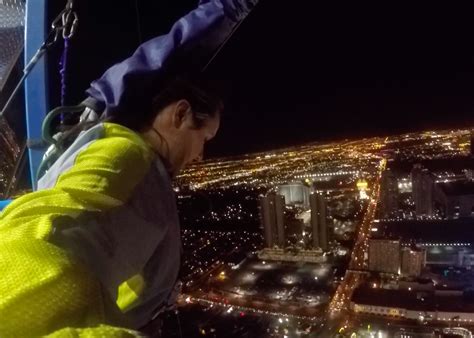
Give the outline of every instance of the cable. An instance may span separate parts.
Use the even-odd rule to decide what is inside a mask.
[[[142,42],[142,35],[141,28],[140,13],[139,9],[138,0],[135,0],[135,5],[136,19],[137,31],[139,43],[140,45]]]

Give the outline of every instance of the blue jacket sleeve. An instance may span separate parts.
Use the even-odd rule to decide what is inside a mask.
[[[108,69],[100,79],[93,81],[87,92],[90,98],[86,101],[95,109],[101,111],[107,116],[119,113],[127,114],[140,109],[147,109],[153,97],[159,90],[168,75],[176,74],[177,70],[197,71],[202,68],[212,54],[232,33],[237,26],[250,12],[258,0],[201,0],[197,8],[177,21],[168,34],[154,38],[140,45],[132,56]]]

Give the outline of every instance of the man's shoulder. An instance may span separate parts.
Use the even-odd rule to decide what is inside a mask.
[[[119,154],[126,150],[135,152],[139,152],[149,163],[155,157],[152,149],[140,134],[126,127],[115,123],[106,122],[101,124],[104,131],[104,135],[102,138],[95,140],[102,146],[109,149],[111,151],[115,150]]]

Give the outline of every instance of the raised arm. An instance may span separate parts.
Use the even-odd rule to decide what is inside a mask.
[[[151,99],[159,90],[168,76],[187,70],[199,72],[216,50],[231,34],[241,21],[246,17],[257,2],[257,0],[202,0],[197,8],[180,19],[174,24],[169,33],[152,39],[140,45],[132,56],[108,69],[101,78],[93,82],[87,92],[89,96],[85,103],[91,107],[108,115],[118,113],[130,113],[139,109],[149,109]]]

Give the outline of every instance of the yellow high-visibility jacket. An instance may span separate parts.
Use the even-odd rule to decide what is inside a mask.
[[[39,183],[40,190],[15,199],[0,215],[0,337],[32,337],[36,336],[67,337],[126,337],[138,335],[137,329],[149,321],[158,307],[164,303],[177,278],[180,255],[180,234],[175,201],[170,179],[161,161],[139,134],[117,124],[101,123],[81,134],[71,147],[60,157]]]

